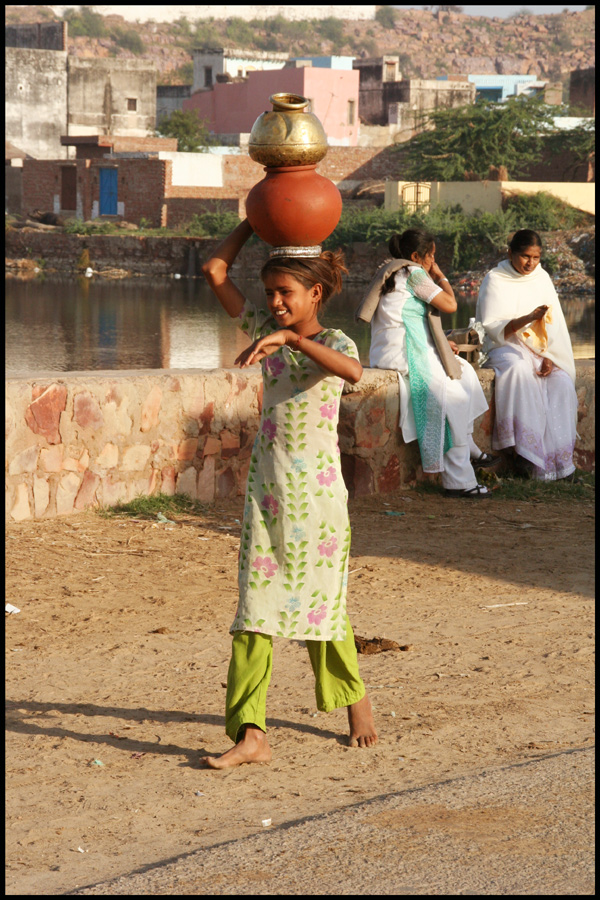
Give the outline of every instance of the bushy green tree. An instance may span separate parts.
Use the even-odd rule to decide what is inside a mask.
[[[94,12],[87,6],[83,6],[78,9],[66,10],[64,17],[68,24],[69,35],[73,37],[80,36],[86,36],[98,38],[107,36],[108,32],[103,19],[102,15]]]
[[[541,97],[530,97],[522,95],[499,103],[485,99],[457,108],[435,110],[424,114],[422,124],[426,127],[407,144],[399,145],[407,155],[407,178],[413,180],[444,181],[462,181],[468,171],[481,178],[487,177],[490,165],[506,167],[512,179],[524,174],[530,165],[540,160],[546,136],[555,133],[553,118],[558,112],[557,108],[546,105]]]
[[[177,148],[179,152],[206,152],[208,147],[215,142],[211,137],[205,120],[200,118],[195,110],[183,111],[176,110],[168,117],[161,121],[156,130],[158,136],[177,138],[178,143]]]
[[[375,17],[376,21],[383,27],[389,29],[393,28],[395,24],[397,16],[397,10],[391,6],[381,6],[376,9]]]

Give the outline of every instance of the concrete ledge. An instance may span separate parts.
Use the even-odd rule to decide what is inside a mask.
[[[252,446],[258,428],[262,399],[262,382],[258,368],[241,373],[238,369],[41,373],[32,378],[14,378],[6,382],[6,514],[9,521],[46,518],[159,492],[184,493],[204,502],[244,493]],[[343,472],[351,496],[389,492],[423,477],[417,443],[404,444],[397,428],[399,410],[397,376],[394,371],[366,369],[359,385],[346,387],[340,410],[339,436]],[[574,458],[579,468],[594,472],[595,460],[594,420],[594,359],[577,362],[577,391],[579,403],[579,435]],[[482,369],[478,374],[491,409],[476,423],[475,440],[485,451],[491,448],[494,372]]]

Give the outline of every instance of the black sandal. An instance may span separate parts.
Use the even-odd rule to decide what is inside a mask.
[[[498,458],[484,452],[477,458],[472,458],[471,463],[474,469],[478,469],[479,468],[483,469],[488,468],[496,464]]]
[[[445,489],[445,495],[447,496],[461,498],[484,499],[488,499],[492,497],[492,492],[488,488],[478,483],[473,489]]]

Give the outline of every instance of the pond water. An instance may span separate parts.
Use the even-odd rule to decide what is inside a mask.
[[[49,277],[42,280],[6,279],[6,376],[27,376],[41,371],[61,371],[214,368],[233,366],[235,358],[247,345],[247,339],[223,310],[203,279],[155,279],[137,278],[115,281]],[[362,364],[368,365],[370,334],[368,325],[354,323],[353,313],[364,292],[363,285],[349,285],[342,296],[332,298],[321,319],[324,326],[341,328],[357,343]],[[576,358],[594,357],[594,298],[563,296],[561,301],[570,331]],[[457,295],[458,311],[451,316],[442,316],[444,328],[466,326],[475,309],[476,295]],[[260,285],[237,283],[250,299],[262,305],[265,301]]]

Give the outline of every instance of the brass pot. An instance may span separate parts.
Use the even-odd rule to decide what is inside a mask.
[[[253,160],[267,167],[296,166],[312,165],[322,160],[328,149],[326,136],[322,124],[314,114],[304,111],[308,103],[308,99],[295,94],[285,93],[277,93],[268,98],[273,105],[273,111],[261,114],[254,124],[250,134],[248,152]]]

